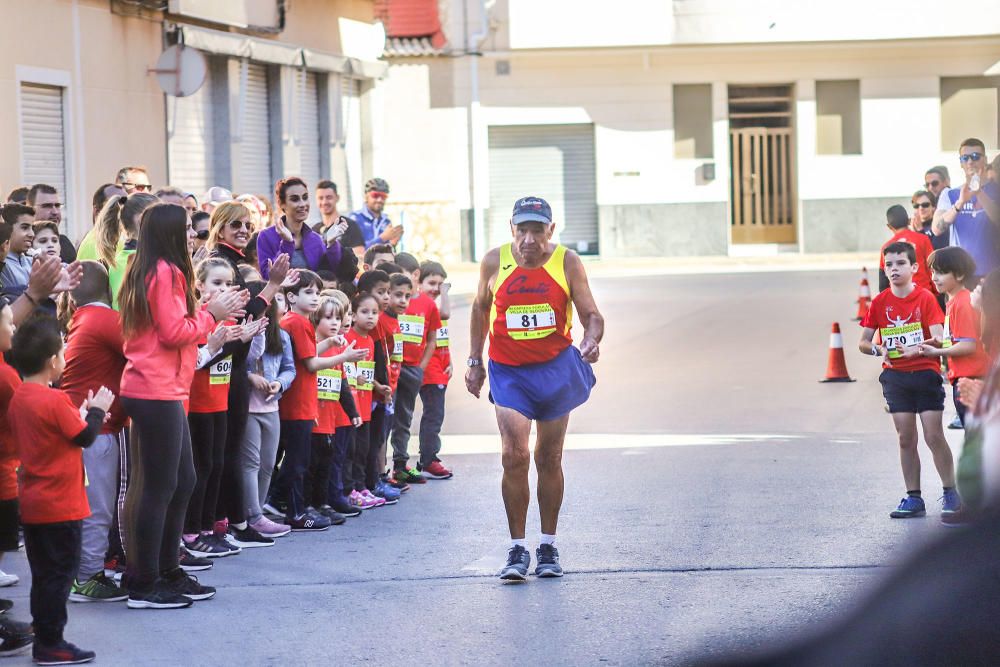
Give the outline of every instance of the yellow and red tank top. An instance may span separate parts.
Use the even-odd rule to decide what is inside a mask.
[[[489,346],[489,359],[499,363],[516,366],[550,361],[572,344],[572,304],[570,290],[564,267],[566,247],[557,245],[550,258],[542,267],[531,269],[520,267],[514,259],[511,243],[500,247],[499,271],[493,287],[493,302],[490,315]]]

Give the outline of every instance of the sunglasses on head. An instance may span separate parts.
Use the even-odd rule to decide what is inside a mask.
[[[199,240],[206,240],[210,233],[208,229],[203,229],[205,230],[200,230],[196,232],[196,238]]]
[[[921,208],[929,208],[933,205],[929,202],[914,202],[912,205],[914,209]]]
[[[938,185],[942,182],[939,180],[933,180],[929,182],[925,182],[925,188],[929,189],[938,187]]]
[[[254,228],[253,222],[248,221],[235,220],[230,222],[228,226],[235,231],[239,230],[244,227],[247,231],[252,232]]]
[[[984,154],[977,152],[973,152],[968,154],[962,155],[960,157],[960,162],[965,163],[971,161],[975,162],[981,160]]]

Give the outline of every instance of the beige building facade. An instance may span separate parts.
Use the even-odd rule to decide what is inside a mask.
[[[372,0],[228,0],[224,3],[207,0],[17,0],[3,5],[8,25],[22,27],[7,32],[0,64],[0,132],[5,138],[7,158],[0,165],[0,187],[5,193],[18,186],[47,181],[63,193],[65,233],[79,240],[91,224],[90,197],[99,184],[112,181],[119,166],[146,165],[155,187],[172,184],[199,197],[211,184],[268,195],[280,175],[302,172],[311,182],[331,175],[342,187],[342,208],[359,204],[361,184],[377,165],[374,148],[378,141],[373,104],[375,83],[387,70],[379,60],[384,40],[381,24],[374,21]],[[166,48],[179,42],[198,51],[209,69],[204,84],[190,97],[165,95],[156,78],[157,60]]]
[[[968,135],[983,138],[991,158],[998,149],[998,84],[1000,80],[1000,14],[989,0],[963,0],[946,8],[926,1],[846,2],[825,6],[781,0],[749,3],[732,0],[624,0],[613,5],[589,0],[498,0],[494,3],[440,2],[439,7],[448,45],[435,50],[404,42],[389,52],[389,76],[378,84],[388,109],[407,108],[406,123],[387,114],[383,142],[392,149],[383,173],[393,183],[395,200],[437,211],[422,222],[453,241],[451,253],[478,256],[510,234],[506,224],[514,198],[525,193],[543,196],[552,202],[564,242],[580,252],[608,257],[836,252],[876,249],[886,237],[884,212],[891,203],[907,205],[929,166],[942,164],[958,175],[957,144]]]

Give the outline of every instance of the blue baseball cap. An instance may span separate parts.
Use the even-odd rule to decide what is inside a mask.
[[[525,222],[534,221],[540,222],[548,225],[552,224],[552,215],[550,205],[543,199],[539,197],[527,196],[516,201],[514,205],[511,223],[517,225]]]

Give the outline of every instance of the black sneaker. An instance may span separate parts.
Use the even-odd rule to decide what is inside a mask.
[[[362,511],[360,508],[352,505],[343,497],[331,501],[331,508],[337,513],[345,517],[356,517],[361,515]]]
[[[329,519],[319,514],[312,514],[307,512],[297,517],[286,519],[286,524],[290,526],[293,531],[313,531],[313,532],[326,530],[330,527],[331,523]]]
[[[0,623],[0,657],[19,655],[27,652],[32,645],[34,638],[30,624],[9,620],[5,620]]]
[[[256,530],[248,525],[245,529],[239,529],[231,525],[229,526],[229,541],[237,547],[244,548],[269,547],[274,545],[274,539],[262,535]]]
[[[0,614],[6,613],[8,611],[13,607],[13,601],[5,599],[0,599]]]
[[[40,665],[57,665],[89,663],[97,657],[95,652],[82,649],[64,640],[55,645],[47,646],[35,642],[32,652],[34,663]]]
[[[559,562],[559,556],[558,551],[552,544],[542,544],[536,550],[536,556],[537,564],[533,574],[541,578],[558,577],[563,577],[563,570]]]
[[[529,552],[523,547],[519,545],[515,545],[509,549],[507,563],[501,571],[499,576],[501,580],[512,581],[525,581],[527,577],[531,559]]]
[[[197,571],[202,571],[210,569],[213,567],[212,561],[206,558],[195,556],[189,553],[186,549],[182,547],[179,554],[179,564],[181,568],[188,572]]]
[[[211,599],[216,593],[216,589],[213,587],[201,585],[195,577],[186,573],[183,569],[179,568],[161,575],[161,582],[170,590],[183,596],[195,601],[201,601]]]
[[[127,606],[132,609],[173,609],[190,607],[193,603],[192,599],[175,591],[161,580],[156,582],[151,590],[142,592],[130,589]]]
[[[324,505],[319,508],[318,513],[330,520],[331,525],[340,525],[346,522],[346,516],[342,514],[329,505]]]
[[[184,541],[184,548],[189,554],[203,558],[215,559],[231,555],[239,551],[233,551],[228,544],[223,544],[214,539],[215,535],[200,535],[192,542]]]

